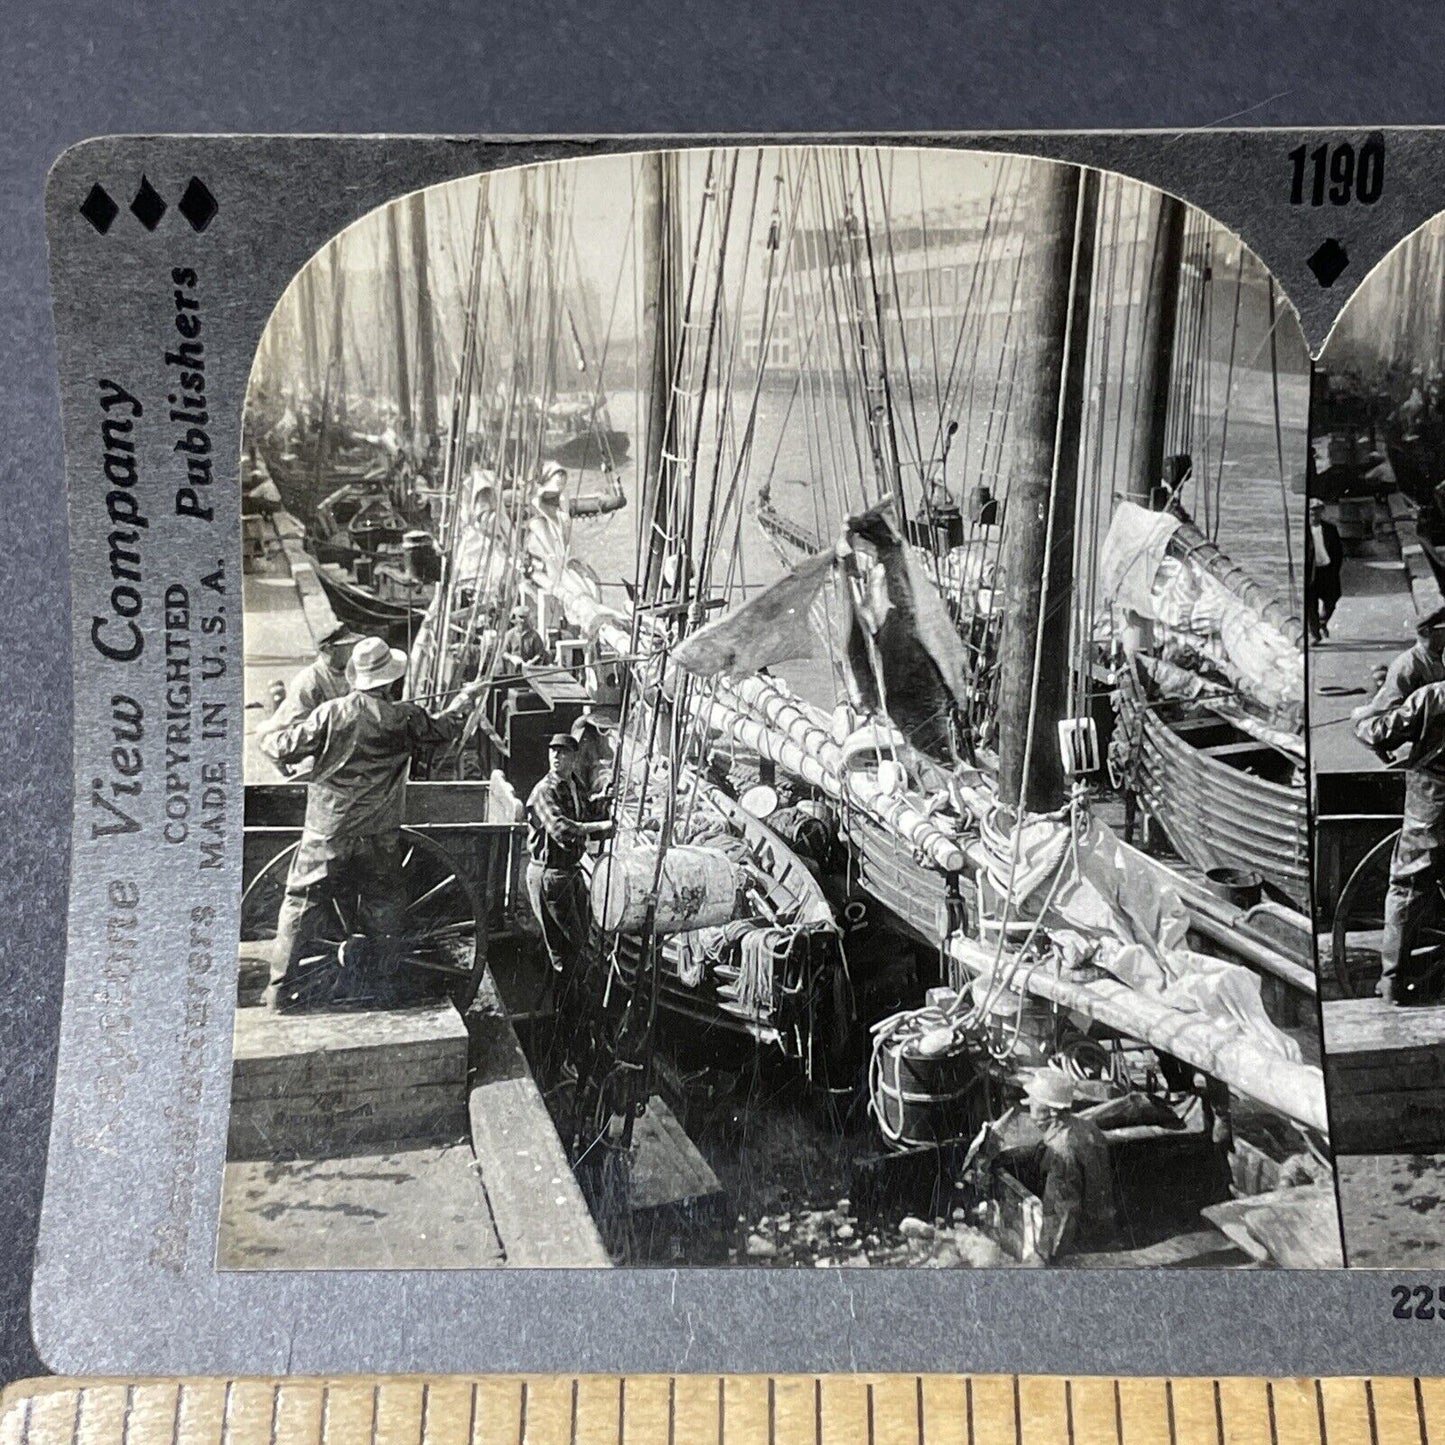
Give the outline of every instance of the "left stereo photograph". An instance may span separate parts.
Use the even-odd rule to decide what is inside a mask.
[[[1134,181],[1047,161],[964,152],[802,146],[665,152],[523,166],[398,195],[308,256],[270,314],[250,375],[241,434],[246,798],[237,1006],[219,1264],[241,1269],[726,1263],[778,1267],[1339,1263],[1308,928],[1300,599],[1309,362],[1293,315],[1252,253],[1207,215]]]
[[[175,138],[95,143],[59,163],[49,199],[74,541],[77,799],[67,1016],[46,1228],[72,1242],[48,1260],[79,1291],[147,1281],[215,1304],[285,1291],[284,1315],[388,1329],[436,1290],[505,1291],[508,1271],[534,1269],[526,1288],[607,1292],[610,1268],[712,1266],[721,1288],[818,1288],[817,1269],[971,1271],[1038,1267],[1110,1271],[1316,1269],[1343,1264],[1320,1037],[1306,763],[1304,598],[1311,360],[1296,312],[1255,250],[1211,213],[1117,171],[961,143],[566,144],[261,138],[190,148]],[[86,1264],[123,1201],[126,1243]]]

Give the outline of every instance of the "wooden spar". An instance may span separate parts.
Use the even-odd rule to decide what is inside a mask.
[[[412,264],[412,278],[416,312],[416,387],[419,394],[418,422],[421,434],[429,445],[438,437],[437,388],[435,353],[435,337],[428,269],[429,260],[425,192],[420,190],[411,195],[408,205]]]
[[[763,679],[748,679],[739,684],[719,684],[716,700],[695,702],[694,709],[712,729],[730,734],[738,741],[798,777],[875,818],[942,873],[956,872],[964,866],[964,851],[952,834],[942,829],[927,811],[927,798],[916,792],[891,793],[884,791],[871,771],[846,768],[841,749],[803,706],[777,692],[774,685]],[[747,716],[749,709],[760,716]]]
[[[1184,246],[1185,206],[1182,201],[1161,192],[1153,232],[1153,256],[1144,308],[1140,349],[1144,374],[1140,382],[1141,394],[1134,408],[1127,478],[1127,498],[1148,507],[1153,490],[1163,477],[1170,392]]]
[[[717,692],[720,700],[730,693],[746,706],[756,712],[768,722],[788,734],[831,772],[841,774],[843,770],[843,751],[826,727],[809,715],[809,711],[795,699],[782,692],[772,680],[754,676],[720,684]]]
[[[677,279],[673,272],[677,255],[675,157],[661,151],[642,157],[640,182],[643,280],[641,287],[643,310],[641,333],[645,350],[643,373],[647,379],[648,400],[640,474],[644,556],[640,595],[654,597],[660,585],[669,526],[671,480],[666,461],[666,445],[672,408],[673,373],[679,345],[679,317],[676,303]]]
[[[1263,620],[1276,628],[1298,648],[1303,648],[1304,625],[1287,604],[1253,579],[1188,521],[1181,521],[1169,543],[1169,548],[1196,564],[1222,584],[1242,603],[1256,612]]]
[[[1126,1036],[1140,1039],[1224,1082],[1232,1089],[1320,1133],[1328,1135],[1323,1075],[1319,1067],[1288,1061],[1233,1029],[1226,1033],[1211,1016],[1173,1009],[1109,977],[1080,981],[1056,975],[1045,966],[1018,965],[1017,979],[1029,993],[1084,1015]],[[948,941],[949,952],[969,971],[990,973],[994,964],[995,950],[956,933]],[[1013,966],[1013,956],[1004,954],[1005,965]]]
[[[408,434],[414,425],[412,402],[411,381],[406,332],[407,311],[405,306],[398,226],[398,206],[394,204],[386,207],[388,247],[387,262],[393,301],[397,370],[396,387],[403,434]]]
[[[1071,676],[1070,627],[1075,509],[1098,183],[1096,172],[1041,162],[1035,213],[1043,240],[1037,258],[1036,332],[1040,349],[1033,387],[1025,388],[1017,411],[1015,472],[1010,479],[1004,528],[1003,565],[1007,580],[1004,622],[999,649],[999,796],[1005,805],[1023,812],[1047,812],[1062,806],[1066,793],[1056,734]]]

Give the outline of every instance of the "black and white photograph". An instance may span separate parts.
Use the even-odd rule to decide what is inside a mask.
[[[1022,156],[933,147],[792,144],[608,154],[502,169],[402,194],[346,228],[301,266],[267,323],[249,375],[241,447],[245,726],[241,944],[217,1263],[223,1271],[617,1266],[1319,1268],[1342,1264],[1319,1020],[1350,1000],[1377,1029],[1417,1029],[1434,975],[1399,938],[1427,927],[1441,807],[1428,811],[1429,687],[1347,726],[1314,719],[1314,784],[1339,900],[1312,910],[1304,648],[1314,641],[1309,700],[1344,709],[1403,679],[1445,682],[1433,512],[1445,458],[1440,262],[1433,250],[1358,297],[1314,372],[1295,311],[1238,236],[1186,202],[1118,174]]]
[[[1343,1234],[1349,1263],[1405,1266],[1445,1261],[1445,919],[1441,892],[1445,879],[1445,591],[1445,221],[1435,219],[1406,239],[1369,275],[1344,309],[1315,370],[1307,557],[1310,627],[1310,729],[1317,828],[1315,866],[1327,1081],[1339,1163]]]

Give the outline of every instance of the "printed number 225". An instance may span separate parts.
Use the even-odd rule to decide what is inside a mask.
[[[1434,1288],[1423,1285],[1412,1287],[1404,1285],[1395,1285],[1390,1292],[1394,1303],[1392,1313],[1394,1318],[1402,1320],[1432,1320],[1445,1317],[1445,1295],[1438,1295]],[[1437,1316],[1437,1302],[1439,1307]]]
[[[1354,202],[1370,206],[1380,198],[1384,177],[1384,148],[1382,140],[1370,139],[1358,148],[1348,142],[1320,145],[1312,149],[1302,144],[1288,154],[1292,165],[1290,204],[1320,207],[1328,201],[1333,206],[1344,206]]]

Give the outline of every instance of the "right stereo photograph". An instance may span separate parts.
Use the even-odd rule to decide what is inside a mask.
[[[1311,402],[1311,457],[1305,550],[1311,750],[1316,825],[1315,902],[1327,1083],[1347,1260],[1350,1265],[1404,1267],[1445,1263],[1445,221],[1442,214],[1408,238],[1368,277],[1346,307],[1315,369]]]

